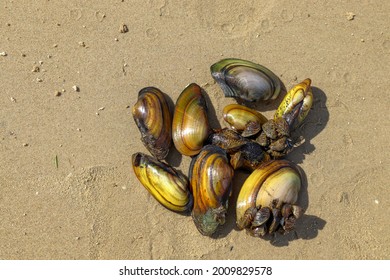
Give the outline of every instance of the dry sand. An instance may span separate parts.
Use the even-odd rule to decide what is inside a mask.
[[[0,3],[0,259],[390,259],[389,188],[389,139],[390,5],[388,0],[354,1],[208,1],[151,0],[147,1],[114,0],[109,1],[7,1]],[[234,198],[247,174],[238,171],[228,220],[215,239],[203,237],[197,231],[190,217],[170,212],[157,203],[137,181],[131,167],[131,154],[138,151],[147,152],[141,143],[139,133],[131,115],[131,109],[141,88],[154,85],[167,93],[174,101],[187,84],[195,82],[203,86],[211,103],[210,117],[214,126],[225,126],[221,114],[223,106],[236,101],[224,98],[221,90],[209,74],[209,65],[225,57],[238,57],[262,64],[273,70],[288,88],[307,77],[312,78],[315,102],[306,122],[298,131],[307,140],[287,157],[305,170],[305,185],[299,201],[307,211],[293,232],[285,236],[278,235],[270,240],[255,239],[235,229]],[[187,174],[190,159],[173,152],[167,160]],[[277,105],[259,106],[267,117],[271,116]],[[129,28],[124,33],[123,23]]]

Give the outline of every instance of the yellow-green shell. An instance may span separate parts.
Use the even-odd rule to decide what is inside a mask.
[[[206,145],[197,156],[192,159],[189,175],[190,185],[194,199],[194,204],[192,212],[192,217],[197,228],[201,234],[209,236],[215,232],[218,226],[224,224],[228,206],[228,200],[231,194],[232,188],[232,181],[234,172],[229,163],[226,152],[222,149],[213,145]]]
[[[231,126],[231,128],[239,132],[241,132],[242,136],[247,137],[257,134],[261,130],[261,126],[266,122],[267,122],[267,118],[257,111],[245,106],[237,104],[230,104],[225,106],[223,110],[223,117],[226,122]]]
[[[302,181],[301,176],[296,166],[292,162],[285,160],[273,160],[263,164],[253,171],[244,183],[237,198],[236,215],[238,227],[241,228],[240,222],[246,210],[251,207],[273,207],[280,208],[285,203],[293,204],[297,202],[299,192],[301,188]],[[273,205],[273,200],[277,200],[277,205]]]
[[[193,201],[192,196],[190,192],[187,178],[179,172],[165,163],[161,162],[150,156],[142,153],[136,153],[132,155],[132,164],[134,172],[140,182],[159,203],[170,210],[177,212],[188,212],[191,210]]]
[[[313,96],[311,86],[311,80],[308,78],[291,88],[282,101],[279,106],[275,113],[274,118],[283,117],[292,128],[293,128],[300,124],[306,117],[309,112],[313,102]]]
[[[192,156],[198,154],[211,131],[208,119],[206,102],[201,89],[199,85],[192,83],[185,88],[178,98],[175,107],[172,125],[172,134],[173,142],[177,150],[182,154],[188,156]]]

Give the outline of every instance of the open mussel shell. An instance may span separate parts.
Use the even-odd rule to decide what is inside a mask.
[[[232,97],[248,101],[253,101],[275,99],[279,95],[281,88],[281,83],[278,77],[269,69],[261,65],[245,60],[233,58],[227,58],[229,59],[224,59],[212,65],[210,69],[211,70],[211,74],[214,79],[221,87],[226,97]]]
[[[137,126],[141,133],[141,139],[143,143],[152,155],[153,155],[160,160],[164,159],[168,153],[171,145],[171,134],[172,118],[167,101],[164,94],[158,89],[153,87],[145,87],[139,92],[138,99],[132,110],[132,114]]]
[[[223,112],[223,117],[225,121],[229,124],[231,128],[241,133],[242,137],[248,137],[256,134],[260,132],[262,125],[268,121],[267,118],[257,111],[245,106],[237,104],[231,104],[224,107]]]
[[[211,236],[217,230],[218,226],[224,224],[228,206],[228,200],[231,194],[232,188],[232,181],[234,172],[229,163],[226,152],[222,149],[213,145],[205,145],[197,156],[192,159],[189,174],[190,185],[194,199],[194,204],[192,212],[192,217],[197,228],[202,235]]]
[[[287,93],[275,113],[274,119],[283,117],[289,125],[291,129],[296,128],[306,117],[309,112],[313,102],[313,95],[311,87],[311,80],[308,78],[296,85],[289,91]]]
[[[264,163],[254,170],[244,183],[237,198],[236,212],[237,224],[238,228],[243,229],[247,223],[245,219],[248,214],[246,211],[251,208],[261,209],[263,207],[267,207],[274,211],[274,209],[281,211],[283,204],[293,204],[297,202],[299,191],[300,191],[302,182],[301,175],[298,169],[292,162],[285,160],[273,160]]]
[[[175,107],[172,125],[172,134],[173,142],[177,150],[182,154],[188,156],[192,156],[198,154],[207,138],[211,132],[211,130],[208,119],[206,101],[203,95],[202,89],[199,85],[192,83],[185,88],[178,98]]]
[[[177,212],[190,212],[192,208],[193,199],[189,189],[188,179],[183,174],[166,164],[157,160],[153,157],[142,153],[136,153],[132,155],[132,164],[134,172],[141,183],[157,201],[170,210]]]

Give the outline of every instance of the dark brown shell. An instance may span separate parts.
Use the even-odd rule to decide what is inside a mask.
[[[230,162],[233,168],[236,169],[243,168],[251,171],[258,167],[262,163],[270,160],[270,156],[265,152],[262,146],[258,143],[249,139],[243,137],[233,130],[226,128],[219,130],[215,130],[213,134],[211,134],[208,140],[209,143],[220,147],[225,150],[231,157]]]
[[[169,151],[172,141],[171,131],[172,121],[171,112],[170,114],[169,106],[164,94],[159,89],[152,87],[148,87],[141,89],[138,96],[138,100],[134,106],[132,111],[133,117],[141,133],[141,139],[143,143],[152,155],[154,155],[157,159],[161,160],[165,158]]]

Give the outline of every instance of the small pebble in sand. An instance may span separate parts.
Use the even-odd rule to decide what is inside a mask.
[[[57,48],[58,46],[58,44],[53,44],[53,48]]]
[[[81,41],[77,43],[82,47],[85,47],[86,46],[85,42]]]
[[[78,236],[74,239],[79,240],[80,240],[80,237]]]
[[[365,40],[363,39],[359,40],[362,42],[365,42]]]
[[[375,204],[379,204],[379,201],[376,199],[374,200]]]
[[[354,18],[356,15],[352,12],[347,12],[346,14],[347,20],[352,21],[350,20],[354,20]]]
[[[98,108],[98,111],[102,111],[106,108],[105,107],[102,107]]]
[[[36,82],[42,82],[44,81],[40,78],[36,78]]]
[[[10,97],[10,100],[15,103],[16,103],[16,99],[14,97]]]
[[[80,90],[78,86],[76,85],[75,84],[72,88],[75,92],[79,92]]]
[[[59,91],[55,91],[54,95],[55,93],[55,97],[56,95],[57,97],[61,96],[62,93]]]
[[[344,203],[346,205],[350,204],[349,203],[349,197],[348,193],[344,192],[342,192],[338,194],[338,199],[340,203]]]
[[[30,71],[35,72],[40,72],[40,70],[39,66],[34,66],[32,70]]]
[[[21,144],[25,147],[30,146],[28,145],[30,144],[26,143]]]
[[[79,128],[75,129],[80,132],[81,132],[81,129]]]
[[[125,24],[121,24],[120,29],[119,28],[120,33],[127,33],[129,31],[127,25]]]
[[[0,56],[7,56],[7,53],[3,51],[4,52],[0,52]]]

